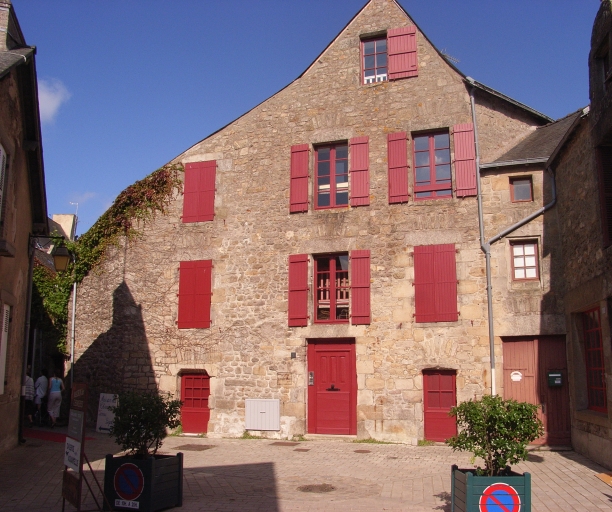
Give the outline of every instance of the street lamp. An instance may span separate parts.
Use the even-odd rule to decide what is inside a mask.
[[[51,253],[54,260],[54,265],[57,272],[62,272],[66,270],[71,259],[71,255],[67,248],[63,245],[59,246],[55,246]]]

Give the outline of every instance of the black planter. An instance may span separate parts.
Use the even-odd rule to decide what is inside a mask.
[[[138,458],[131,456],[114,457],[110,454],[105,457],[104,492],[106,499],[115,510],[137,510],[141,512],[153,512],[163,509],[182,505],[183,485],[183,454],[178,452],[176,456],[157,455],[146,458]],[[108,505],[105,500],[104,509],[109,510]]]
[[[512,512],[531,512],[531,473],[518,474],[513,472],[508,476],[479,476],[475,474],[474,470],[460,469],[454,464],[451,471],[451,495],[452,501],[451,512],[481,512],[481,504],[490,510],[508,510]],[[498,506],[502,504],[503,508]]]

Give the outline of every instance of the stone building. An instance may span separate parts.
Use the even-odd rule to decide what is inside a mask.
[[[179,155],[173,162],[184,165],[183,193],[174,196],[165,213],[141,227],[141,236],[110,249],[101,266],[84,279],[77,294],[75,379],[90,382],[93,394],[136,388],[169,391],[182,398],[184,431],[239,436],[247,429],[277,438],[306,434],[337,434],[413,443],[420,439],[444,440],[456,431],[446,412],[453,404],[494,391],[509,396],[561,404],[542,411],[548,430],[544,443],[569,443],[568,389],[544,386],[549,369],[565,372],[565,360],[540,358],[534,367],[535,354],[564,354],[565,319],[560,289],[559,233],[549,211],[555,199],[554,179],[546,170],[548,159],[578,114],[556,121],[462,74],[432,43],[395,0],[370,0],[298,79],[250,111]]]
[[[0,305],[1,309],[0,360],[0,452],[16,445],[18,440],[18,426],[27,311],[29,274],[29,234],[47,234],[47,213],[38,103],[35,58],[35,48],[27,46],[10,0],[0,0]]]
[[[559,185],[559,197],[556,212],[563,243],[564,306],[566,319],[571,401],[571,436],[574,449],[607,467],[612,467],[612,354],[610,316],[612,289],[612,96],[610,65],[610,54],[612,26],[612,8],[609,0],[603,0],[594,23],[589,61],[590,108],[586,108],[575,120],[558,149],[551,157],[549,165],[554,169]]]

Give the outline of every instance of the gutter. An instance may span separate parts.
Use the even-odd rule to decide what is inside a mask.
[[[472,79],[468,79],[472,85],[470,89],[470,99],[474,129],[476,158],[477,186],[478,212],[481,249],[485,255],[487,302],[489,334],[491,384],[491,395],[495,396],[497,392],[496,387],[495,346],[494,323],[492,299],[491,266],[491,245],[544,213],[556,204],[556,185],[554,175],[550,166],[546,167],[552,179],[552,199],[548,204],[494,236],[485,242],[484,231],[484,220],[482,202],[481,175],[481,169],[524,163],[524,161],[502,162],[480,166],[480,157],[476,119],[474,91],[478,86]],[[539,161],[536,163],[546,163],[550,159],[528,159]]]

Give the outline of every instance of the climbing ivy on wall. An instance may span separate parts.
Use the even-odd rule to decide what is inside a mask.
[[[182,181],[180,175],[184,170],[182,164],[168,164],[128,187],[118,195],[111,207],[102,215],[90,229],[75,241],[66,241],[65,245],[75,257],[75,261],[71,263],[65,272],[54,273],[42,266],[35,267],[33,275],[32,319],[40,319],[42,328],[57,339],[57,346],[60,351],[66,352],[67,327],[69,302],[73,281],[80,283],[90,271],[102,262],[108,248],[117,244],[122,237],[132,238],[139,233],[138,228],[159,213],[165,214],[175,192],[182,191]]]

